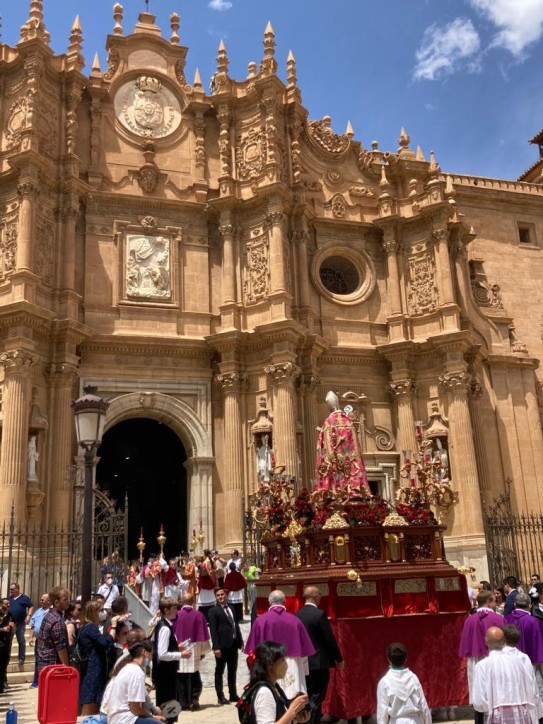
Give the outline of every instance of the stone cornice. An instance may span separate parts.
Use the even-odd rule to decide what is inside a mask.
[[[543,185],[522,181],[517,181],[465,175],[450,174],[454,186],[457,192],[468,188],[472,190],[483,192],[502,193],[511,194],[509,193],[526,194],[532,196],[543,196]]]
[[[22,326],[48,334],[54,321],[54,313],[44,309],[26,301],[21,301],[15,303],[0,307],[0,329]]]
[[[534,370],[538,369],[540,365],[540,361],[536,358],[524,357],[513,355],[488,354],[484,360],[485,364],[490,367],[522,367]]]
[[[120,337],[98,336],[84,343],[81,348],[86,357],[93,354],[102,354],[111,355],[128,354],[139,357],[198,358],[210,362],[212,352],[206,342],[202,340],[189,340],[176,338],[134,337]]]

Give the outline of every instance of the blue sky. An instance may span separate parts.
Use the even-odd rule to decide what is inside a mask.
[[[427,157],[432,149],[444,171],[514,179],[538,159],[537,148],[526,141],[543,128],[543,0],[317,0],[150,0],[150,9],[156,13],[165,36],[169,38],[169,14],[174,11],[181,13],[181,43],[189,47],[187,77],[190,81],[198,66],[205,85],[213,72],[218,42],[224,38],[230,60],[230,74],[238,80],[246,77],[248,61],[260,62],[265,22],[271,20],[276,36],[276,55],[283,79],[288,50],[294,51],[303,102],[312,120],[330,114],[335,132],[343,132],[349,119],[359,140],[367,147],[376,139],[381,149],[395,151],[402,125],[410,136],[413,149],[419,144]],[[105,40],[113,28],[112,0],[44,0],[45,19],[54,51],[64,53],[74,16],[79,13],[83,27],[85,55],[88,66],[97,50],[104,69],[106,65]],[[2,41],[13,46],[28,15],[29,0],[0,0],[0,12],[3,16]],[[144,8],[144,0],[125,0],[124,34],[132,31],[138,12]]]

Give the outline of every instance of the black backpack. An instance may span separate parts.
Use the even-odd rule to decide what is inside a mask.
[[[244,688],[243,693],[236,704],[238,716],[240,724],[254,724],[255,720],[252,703],[255,695],[261,686],[265,686],[271,690],[276,703],[276,721],[282,717],[288,706],[286,697],[279,687],[277,688],[282,697],[278,696],[278,692],[270,683],[263,681],[259,681],[253,684],[247,684]]]
[[[87,670],[88,662],[88,656],[84,655],[81,648],[79,640],[79,636],[86,624],[81,627],[80,632],[76,632],[76,638],[69,651],[69,665],[76,669],[79,673],[82,678]]]

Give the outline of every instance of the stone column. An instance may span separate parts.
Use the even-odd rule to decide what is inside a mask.
[[[190,547],[189,543],[193,529],[198,531],[201,521],[205,537],[203,548],[211,547],[216,545],[214,530],[213,509],[213,496],[212,485],[214,460],[209,458],[189,458],[184,465],[187,471],[188,495],[189,506],[187,540],[185,541],[186,549]]]
[[[17,349],[0,354],[0,362],[5,371],[3,409],[2,451],[0,462],[0,520],[9,520],[11,504],[15,503],[15,520],[17,524],[24,523],[26,519],[26,493],[27,459],[31,394],[31,372],[36,360],[35,355],[25,349]]]
[[[459,492],[459,504],[456,509],[453,534],[467,536],[483,537],[483,524],[481,500],[472,425],[468,405],[468,391],[472,382],[471,375],[466,371],[446,371],[438,379],[447,392],[450,433],[449,451],[451,462],[451,475],[454,488]]]
[[[79,204],[77,203],[59,209],[59,214],[63,224],[63,240],[64,238],[63,251],[61,289],[73,291],[75,288],[75,267],[76,223],[79,216]]]
[[[311,307],[310,299],[309,268],[308,253],[307,246],[309,234],[306,228],[302,230],[292,232],[292,239],[297,252],[297,274],[299,294],[298,302],[299,312],[299,321],[307,326],[312,332],[313,328],[314,313]]]
[[[483,392],[482,386],[473,378],[469,390],[469,409],[473,423],[474,435],[474,443],[475,451],[481,484],[480,487],[483,494],[489,489],[489,476],[484,437],[484,425],[481,412],[481,408]]]
[[[283,293],[287,291],[286,286],[286,274],[284,260],[283,237],[283,229],[286,219],[284,214],[280,211],[272,211],[266,215],[266,223],[269,234],[270,285],[272,294],[278,292]]]
[[[387,257],[387,287],[389,306],[389,316],[402,314],[401,294],[400,289],[397,254],[399,247],[397,239],[385,230],[384,238],[382,245]]]
[[[74,414],[71,408],[71,404],[74,398],[73,391],[74,382],[77,375],[77,368],[75,364],[65,363],[52,365],[49,374],[52,396],[52,414],[50,432],[48,438],[49,478],[47,507],[48,511],[48,524],[52,530],[54,526],[66,528],[70,522],[72,509],[72,497],[71,482],[67,471],[73,459],[75,432]]]
[[[318,376],[312,373],[302,374],[300,381],[300,387],[302,394],[302,406],[304,421],[304,475],[303,484],[308,486],[312,479],[316,479],[316,472],[315,468],[316,460],[316,454],[317,428],[319,424],[316,391],[319,380]]]
[[[236,283],[235,242],[236,227],[231,223],[229,212],[225,212],[222,217],[223,224],[219,228],[223,241],[222,276],[222,303],[220,307],[221,315],[221,325],[223,330],[228,329],[235,329],[239,327]]]
[[[532,510],[541,510],[543,493],[543,434],[537,396],[536,381],[533,368],[522,367],[522,375],[526,405],[526,410],[528,422],[528,428],[534,462],[536,480],[536,484],[532,486],[533,489],[527,494]]]
[[[242,519],[241,502],[244,494],[243,473],[243,439],[240,409],[240,395],[241,387],[246,379],[246,375],[236,372],[226,372],[217,375],[216,379],[222,387],[224,398],[224,462],[223,481],[225,494],[224,499],[224,521],[227,540],[224,545],[230,547],[241,547],[242,539]]]
[[[437,258],[441,283],[441,305],[455,304],[452,280],[450,260],[448,248],[448,230],[445,226],[440,228],[436,229],[431,233],[436,243]]]
[[[415,451],[418,449],[412,400],[416,391],[416,387],[411,379],[401,379],[393,381],[389,384],[389,388],[393,396],[396,400],[398,416],[397,446],[400,451],[407,450]]]
[[[285,474],[298,477],[298,459],[296,441],[296,396],[294,384],[300,373],[299,368],[291,362],[283,362],[265,366],[265,372],[270,376],[275,389],[274,400],[274,437],[273,442],[276,453],[276,465],[285,467]]]
[[[39,193],[37,183],[29,180],[19,184],[17,188],[20,199],[18,239],[17,246],[16,265],[17,271],[24,270],[32,271],[32,244],[34,237],[34,220],[35,216],[34,207],[34,202]]]

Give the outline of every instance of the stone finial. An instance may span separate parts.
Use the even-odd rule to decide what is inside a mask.
[[[29,17],[26,23],[21,28],[20,36],[22,41],[38,38],[48,45],[49,44],[50,36],[46,29],[44,22],[43,5],[43,0],[30,0]]]
[[[401,129],[400,136],[398,140],[398,143],[400,147],[399,150],[400,151],[404,148],[408,148],[410,140],[410,138],[403,126]]]
[[[446,178],[445,193],[446,196],[451,198],[455,196],[455,191],[451,175],[447,174]]]
[[[248,63],[248,72],[247,79],[255,78],[257,73],[257,64],[253,61]]]
[[[345,134],[351,140],[354,136],[354,130],[350,121],[348,119]]]
[[[387,192],[390,188],[390,184],[387,178],[385,169],[387,164],[383,163],[381,165],[381,178],[379,184],[379,185],[383,192]]]
[[[101,70],[98,52],[96,52],[94,56],[91,72],[93,74],[100,74]]]
[[[67,54],[68,58],[79,57],[83,63],[83,59],[81,58],[83,38],[82,29],[79,15],[77,15],[72,26],[69,39],[70,43]]]
[[[289,51],[287,59],[287,83],[288,87],[295,87],[297,83],[296,67],[296,63],[295,58],[292,52],[293,51]]]
[[[264,56],[260,66],[260,73],[263,75],[271,75],[277,72],[277,63],[275,59],[275,34],[271,22],[268,21],[265,31],[263,44],[264,46]]]
[[[375,152],[379,150],[379,142],[375,140],[374,139],[371,143],[371,147],[373,152]]]
[[[426,160],[423,152],[420,146],[421,145],[417,145],[416,154],[416,160],[423,161],[425,161]]]
[[[113,7],[113,16],[115,23],[114,29],[113,31],[115,35],[123,35],[123,30],[122,23],[124,15],[124,10],[123,5],[119,3],[115,3]]]
[[[227,74],[228,70],[229,60],[227,54],[226,47],[222,39],[219,45],[217,59],[217,73],[222,73]]]
[[[172,45],[178,45],[180,41],[180,37],[178,32],[180,27],[180,18],[179,13],[175,12],[170,15],[170,22],[172,33],[170,41]]]
[[[435,175],[439,174],[440,168],[436,161],[434,152],[433,149],[430,153],[429,173]]]
[[[200,73],[198,68],[196,68],[194,78],[193,84],[194,88],[200,88],[202,87],[202,83]]]

